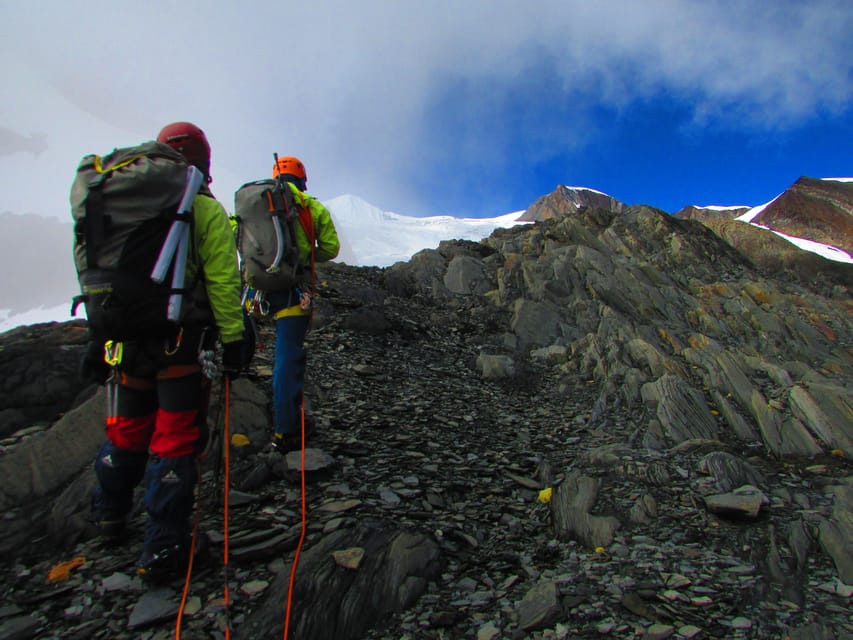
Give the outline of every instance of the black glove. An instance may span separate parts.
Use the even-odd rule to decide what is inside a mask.
[[[90,341],[87,345],[79,365],[79,376],[81,380],[92,382],[103,385],[109,377],[111,372],[111,366],[105,362],[104,344],[102,342]]]
[[[227,343],[223,345],[222,363],[224,372],[230,380],[234,380],[238,378],[241,370],[244,368],[244,340],[238,340],[238,341]]]

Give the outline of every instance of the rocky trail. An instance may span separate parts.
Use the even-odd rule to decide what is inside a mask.
[[[642,401],[604,394],[594,377],[556,366],[547,353],[509,363],[488,359],[501,318],[477,301],[442,301],[418,293],[404,297],[389,292],[386,270],[330,265],[322,271],[321,300],[309,341],[308,412],[316,424],[305,458],[307,524],[292,596],[289,637],[380,640],[473,638],[480,640],[511,638],[784,638],[810,640],[853,638],[853,590],[843,562],[850,540],[843,526],[853,512],[853,469],[848,456],[827,452],[807,457],[768,455],[763,445],[734,438],[717,411],[720,437],[687,439],[657,447],[648,446],[649,407]],[[199,528],[210,538],[210,550],[198,558],[183,613],[180,638],[224,638],[229,623],[235,638],[282,638],[291,565],[301,532],[300,453],[283,456],[261,451],[268,438],[272,335],[266,326],[251,370],[233,384],[229,429],[237,436],[230,451],[229,611],[224,608],[222,474],[212,453],[204,462]],[[83,523],[92,470],[86,468],[44,501],[8,509],[4,517],[5,539],[22,541],[3,550],[0,637],[11,639],[172,638],[183,587],[182,578],[152,589],[133,575],[145,515],[136,513],[126,546],[105,548]],[[3,458],[47,435],[47,428],[7,437]],[[48,581],[51,568],[80,557],[65,579]],[[56,522],[58,512],[66,528],[64,540],[33,523]],[[221,406],[221,392],[215,389],[213,407]]]

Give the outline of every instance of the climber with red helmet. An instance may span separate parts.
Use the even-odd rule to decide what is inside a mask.
[[[313,293],[308,286],[281,292],[270,292],[265,294],[270,314],[275,319],[276,331],[273,374],[274,432],[270,446],[270,450],[282,452],[298,449],[302,446],[301,420],[306,363],[306,353],[304,342],[313,310]],[[314,280],[314,263],[332,260],[338,255],[340,244],[330,212],[321,202],[306,193],[307,175],[304,165],[298,158],[291,156],[277,157],[272,176],[286,182],[292,193],[297,207],[310,213],[314,239],[310,240],[302,224],[295,225],[301,263],[312,272],[311,284]]]
[[[121,342],[121,352],[112,364],[113,404],[107,426],[107,439],[96,457],[95,468],[97,483],[93,503],[96,522],[105,541],[122,540],[127,517],[132,510],[134,489],[146,477],[145,505],[147,514],[143,548],[137,572],[147,578],[185,569],[191,540],[191,519],[198,473],[197,460],[207,441],[207,418],[210,382],[205,373],[205,354],[211,354],[217,340],[223,344],[222,366],[231,379],[248,363],[244,346],[244,323],[241,302],[241,282],[235,240],[224,208],[204,184],[193,200],[189,258],[187,265],[188,299],[192,309],[182,321],[180,337],[166,346],[162,338],[146,338]],[[176,149],[210,181],[210,146],[202,130],[190,122],[176,122],[163,128],[156,140]],[[102,343],[100,367],[104,364]]]

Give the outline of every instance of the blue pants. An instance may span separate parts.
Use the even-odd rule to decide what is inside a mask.
[[[294,315],[276,319],[276,337],[273,375],[274,427],[275,433],[285,436],[301,433],[301,413],[306,365],[306,353],[304,342],[311,316]]]

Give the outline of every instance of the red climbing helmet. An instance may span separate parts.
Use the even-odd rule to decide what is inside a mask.
[[[203,131],[194,124],[187,122],[175,122],[164,127],[157,136],[157,141],[169,145],[182,154],[188,162],[202,171],[209,183],[210,181],[210,158],[211,152],[209,143]]]

